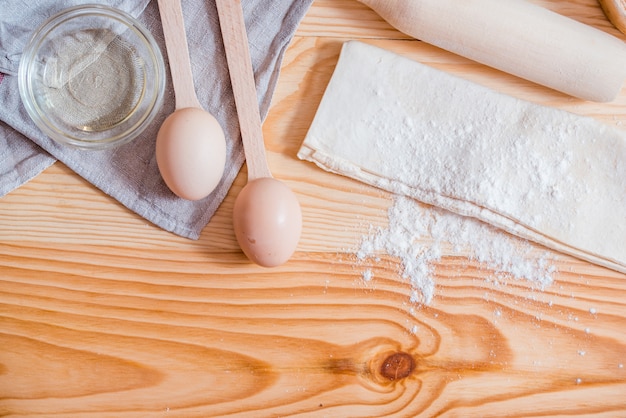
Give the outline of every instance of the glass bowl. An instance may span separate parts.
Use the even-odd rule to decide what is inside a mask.
[[[45,21],[33,34],[22,55],[19,68],[18,81],[21,99],[30,117],[43,132],[57,142],[87,149],[101,149],[126,143],[138,136],[156,116],[162,103],[165,86],[165,66],[161,51],[151,34],[136,19],[124,12],[104,5],[83,5],[64,10]]]

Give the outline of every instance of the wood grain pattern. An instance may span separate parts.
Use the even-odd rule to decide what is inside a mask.
[[[621,32],[626,33],[626,1],[622,0],[599,0],[601,6],[609,20],[613,23],[615,27],[621,31]]]
[[[193,83],[193,77],[191,67],[181,1],[170,1],[159,0],[159,8],[166,44],[169,66],[175,91],[176,109],[181,109],[189,107],[198,108],[202,108],[195,93],[195,89]]]
[[[235,100],[244,150],[249,182],[255,179],[272,176],[268,166],[265,154],[262,126],[257,97],[254,72],[253,70],[241,1],[225,0],[216,0],[223,42],[228,63],[230,78]]]
[[[275,176],[288,184],[297,194],[304,212],[304,230],[298,250],[290,262],[272,270],[252,265],[238,249],[230,217],[235,196],[246,182],[244,169],[224,203],[198,241],[185,240],[158,229],[103,194],[58,163],[32,181],[0,200],[0,417],[271,417],[288,416],[311,417],[617,417],[626,415],[626,276],[559,254],[554,285],[542,290],[525,281],[493,280],[489,269],[450,249],[435,266],[437,294],[429,307],[410,303],[410,286],[398,273],[398,260],[383,255],[380,260],[357,261],[354,251],[370,224],[384,225],[391,195],[354,181],[331,175],[295,158],[334,68],[343,40],[359,38],[517,97],[594,117],[614,126],[626,126],[626,90],[612,103],[602,105],[580,101],[484,67],[421,42],[404,38],[354,0],[315,0],[285,56],[281,76],[264,129],[269,164]],[[546,1],[536,2],[615,34],[595,0]],[[363,269],[372,269],[374,280],[363,281]]]

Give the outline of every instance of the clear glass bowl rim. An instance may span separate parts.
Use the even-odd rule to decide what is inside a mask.
[[[102,149],[121,145],[134,139],[144,131],[157,115],[163,102],[166,80],[166,73],[164,59],[160,48],[150,31],[146,28],[136,19],[124,11],[103,4],[84,4],[65,9],[45,20],[32,34],[24,50],[19,64],[18,75],[18,85],[22,102],[28,114],[35,124],[50,138],[60,143],[86,149]],[[147,75],[155,86],[147,111],[142,115],[138,122],[116,135],[100,140],[87,140],[73,137],[65,134],[54,127],[40,109],[35,100],[31,77],[32,68],[40,46],[51,31],[68,21],[75,18],[90,15],[94,15],[113,19],[122,23],[137,34],[139,39],[143,42],[149,52],[149,56],[156,73]]]

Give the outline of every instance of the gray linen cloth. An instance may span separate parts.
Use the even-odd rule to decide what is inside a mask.
[[[163,107],[155,120],[142,135],[130,143],[111,150],[97,151],[76,149],[58,144],[47,137],[32,123],[21,102],[16,76],[21,52],[35,28],[48,17],[65,8],[87,2],[74,0],[35,0],[27,2],[20,0],[2,0],[0,22],[0,72],[6,75],[0,75],[0,196],[3,196],[39,174],[58,159],[82,177],[138,214],[162,228],[185,237],[196,239],[222,202],[239,171],[244,160],[238,122],[215,4],[212,0],[183,0],[182,4],[196,90],[199,99],[204,108],[215,116],[224,129],[227,140],[227,156],[225,173],[216,190],[205,199],[194,202],[178,198],[167,187],[160,176],[155,158],[155,141],[157,132],[164,119],[174,111],[174,94],[169,74]],[[256,81],[258,99],[262,117],[266,116],[277,80],[283,55],[297,27],[313,0],[285,0],[270,2],[263,0],[242,0]],[[88,3],[101,3],[113,6],[130,13],[149,29],[161,47],[167,66],[167,58],[156,0],[93,0]]]

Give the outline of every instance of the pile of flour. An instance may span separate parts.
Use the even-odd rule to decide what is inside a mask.
[[[470,260],[475,260],[491,271],[492,279],[499,281],[510,279],[525,279],[542,289],[551,284],[556,268],[553,262],[556,256],[548,251],[541,254],[528,242],[508,234],[476,219],[465,217],[440,209],[424,205],[409,197],[397,196],[388,211],[388,227],[372,227],[370,232],[363,237],[356,255],[360,261],[379,257],[382,252],[400,260],[400,275],[410,282],[412,289],[411,302],[429,304],[435,295],[434,264],[441,259],[446,251],[465,256]],[[363,273],[363,280],[368,281],[376,279],[371,270],[367,269]]]

